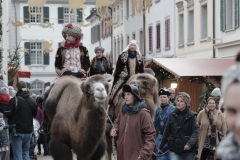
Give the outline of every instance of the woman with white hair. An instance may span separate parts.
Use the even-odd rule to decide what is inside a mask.
[[[224,75],[222,81],[222,90],[224,97],[224,102],[226,121],[228,127],[231,131],[223,141],[222,141],[217,149],[217,153],[219,157],[223,159],[221,160],[239,160],[240,158],[240,97],[240,52],[239,52],[237,57],[237,61],[235,65],[231,66]]]

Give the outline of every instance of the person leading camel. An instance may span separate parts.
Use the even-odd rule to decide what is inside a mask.
[[[123,91],[122,96],[125,101],[125,103],[122,109],[114,123],[114,126],[111,131],[110,135],[116,137],[114,136],[118,136],[117,145],[117,160],[149,160],[151,159],[155,144],[155,139],[156,133],[152,121],[149,111],[145,108],[147,108],[145,101],[140,98],[139,90],[136,86],[130,85],[123,85]]]

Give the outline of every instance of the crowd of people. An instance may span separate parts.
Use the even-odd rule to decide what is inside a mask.
[[[162,88],[158,91],[160,106],[157,106],[154,119],[152,118],[146,102],[141,98],[139,89],[135,86],[126,84],[130,77],[136,74],[144,72],[144,66],[141,57],[141,53],[135,40],[130,41],[128,46],[123,50],[119,56],[114,73],[111,62],[104,55],[104,49],[100,46],[95,48],[96,57],[90,62],[88,49],[80,44],[82,33],[80,27],[68,23],[63,29],[62,34],[65,40],[64,46],[59,47],[56,54],[55,66],[57,77],[41,96],[31,96],[25,82],[21,81],[17,83],[17,92],[10,88],[2,81],[0,83],[0,151],[3,160],[5,160],[7,151],[11,148],[14,160],[29,160],[30,142],[36,130],[40,133],[38,137],[38,154],[42,154],[41,147],[43,143],[44,155],[49,155],[48,145],[50,138],[48,134],[49,124],[45,122],[43,112],[44,104],[51,90],[60,78],[66,76],[74,76],[84,81],[88,76],[103,75],[111,85],[111,91],[109,97],[109,104],[108,113],[111,119],[115,119],[110,135],[117,138],[117,160],[150,160],[154,155],[157,160],[191,160],[195,159],[204,160],[220,159],[227,160],[238,160],[240,156],[240,97],[240,52],[238,55],[236,64],[229,69],[223,77],[221,89],[215,88],[208,99],[205,107],[198,113],[192,111],[190,106],[191,98],[189,94],[185,92],[176,93],[175,89],[171,88],[168,89]],[[120,111],[117,117],[113,117],[119,96],[123,98],[125,102]],[[36,119],[39,124],[40,128],[33,126],[33,119]]]

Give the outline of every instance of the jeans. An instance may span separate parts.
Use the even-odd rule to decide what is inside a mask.
[[[29,155],[30,143],[31,135],[33,134],[25,134],[17,133],[18,137],[13,137],[13,135],[11,132],[10,137],[10,141],[12,146],[13,156],[13,160],[30,160]]]
[[[174,152],[169,151],[171,152],[169,152],[170,160],[194,160],[195,158],[195,152],[181,153],[177,154]]]

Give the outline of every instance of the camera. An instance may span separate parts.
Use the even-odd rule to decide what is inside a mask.
[[[16,129],[16,124],[12,124],[14,125],[8,125],[3,128],[5,129],[9,129],[9,133],[10,131],[13,135],[13,137],[18,137],[18,135]]]

